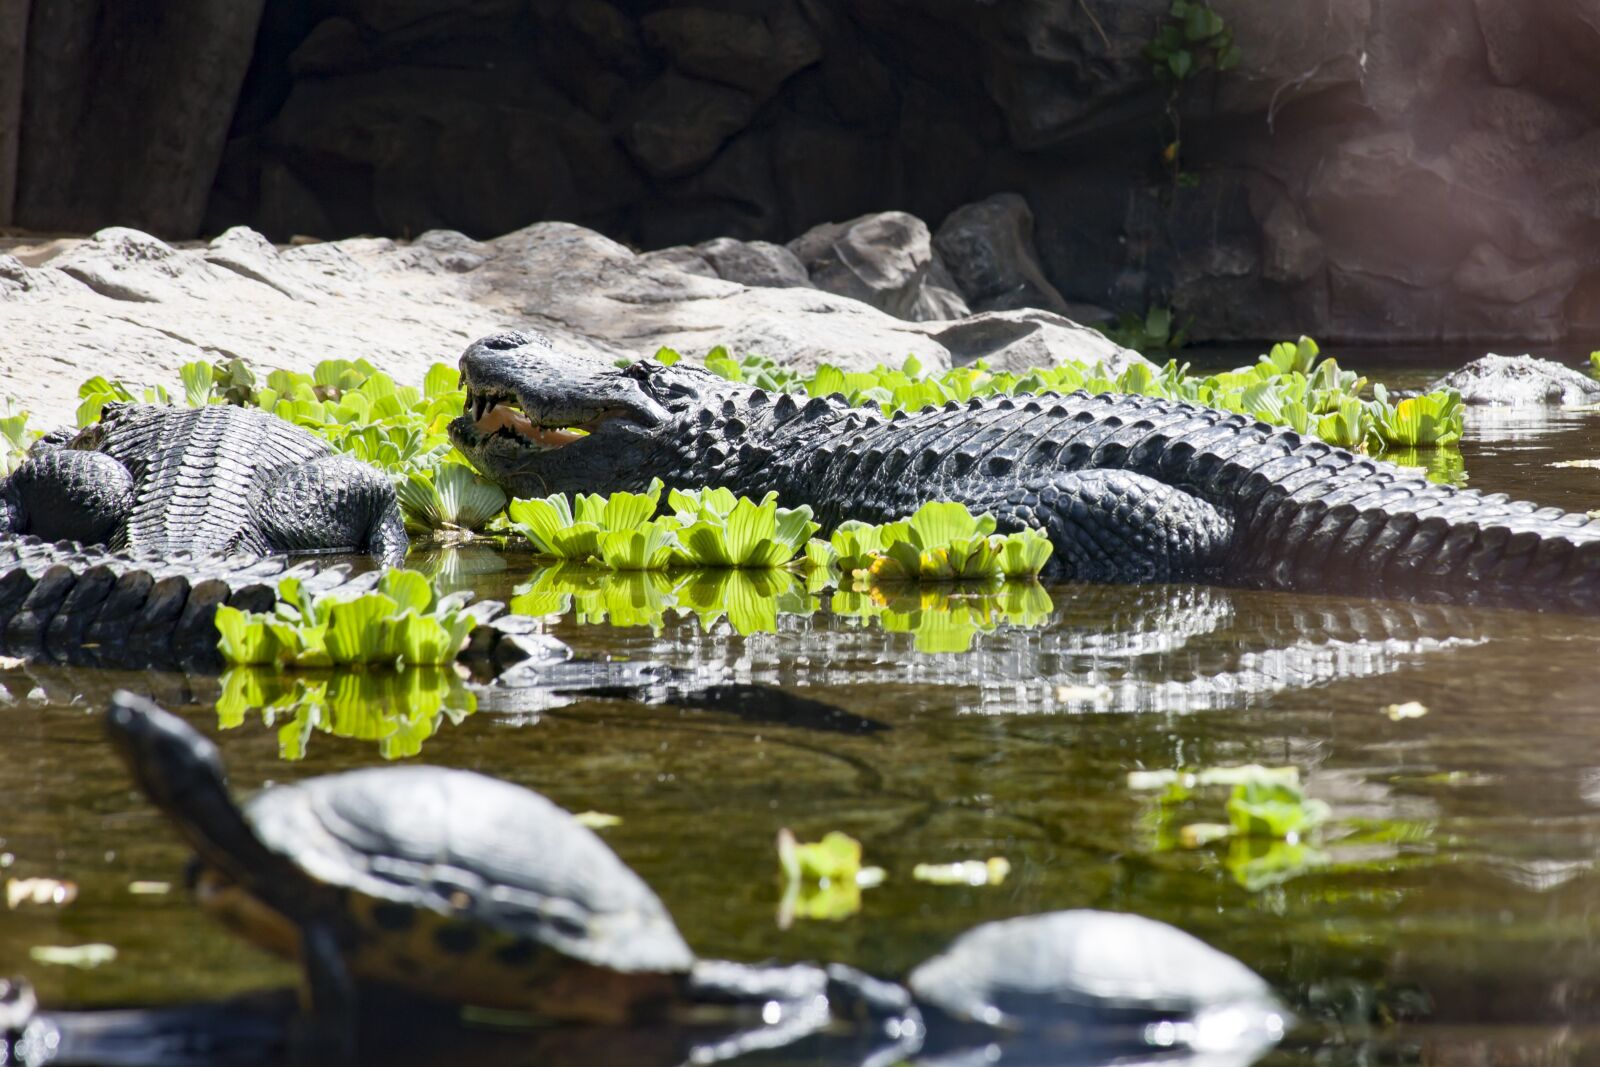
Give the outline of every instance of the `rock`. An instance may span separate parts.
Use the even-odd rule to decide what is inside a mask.
[[[1460,393],[1464,403],[1471,405],[1513,406],[1586,404],[1600,401],[1600,382],[1578,371],[1555,362],[1526,355],[1509,357],[1491,353],[1428,385],[1428,390],[1454,389]]]
[[[1014,309],[979,313],[954,323],[926,323],[923,328],[949,351],[955,366],[966,365],[982,358],[995,371],[1022,371],[1035,367],[1052,367],[1068,362],[1103,365],[1112,377],[1137,364],[1155,367],[1138,352],[1117,345],[1100,332],[1053,313],[1035,309]]]
[[[1066,302],[1045,276],[1033,246],[1034,219],[1025,199],[1017,193],[1003,193],[958,208],[947,216],[932,239],[935,249],[974,311],[1004,310],[1031,307],[1062,313]]]
[[[205,246],[175,247],[138,231],[119,229],[43,244],[4,243],[19,255],[0,255],[0,393],[17,395],[43,426],[70,420],[79,382],[98,374],[133,385],[175,385],[184,362],[240,358],[259,370],[305,369],[330,356],[368,360],[403,381],[418,382],[432,363],[454,361],[470,341],[499,326],[540,329],[562,345],[609,359],[650,355],[664,344],[696,357],[719,343],[741,354],[755,351],[804,370],[825,362],[850,370],[900,364],[912,353],[932,372],[951,367],[953,353],[1009,370],[1079,358],[1119,369],[1138,357],[1056,314],[1033,310],[993,312],[958,320],[907,322],[848,298],[801,285],[751,286],[681,268],[723,263],[730,272],[757,261],[794,282],[788,250],[727,240],[642,255],[576,224],[547,221],[483,242],[454,231],[430,231],[411,243],[370,237],[276,247],[253,231],[236,227]]]
[[[644,265],[663,267],[702,277],[715,279],[720,277],[715,268],[695,248],[681,245],[656,250],[644,253],[639,256],[639,262]]]
[[[930,289],[929,274],[935,260],[928,228],[920,219],[903,212],[885,212],[841,222],[817,225],[789,243],[789,248],[805,267],[815,288],[859,300],[894,316],[914,321],[954,318],[967,312],[961,295],[935,278]]]
[[[644,91],[638,110],[628,125],[623,139],[629,151],[648,172],[657,178],[671,178],[689,174],[708,162],[725,141],[751,121],[759,102],[747,92],[668,72]]]
[[[389,33],[424,21],[445,17],[483,19],[514,13],[522,5],[520,0],[352,0],[350,7],[363,24],[380,33]]]
[[[811,282],[804,266],[793,252],[784,246],[761,241],[740,241],[728,238],[718,238],[696,245],[695,251],[714,271],[717,277],[749,286],[768,287],[811,287]]]
[[[670,55],[674,67],[688,75],[737,87],[764,99],[791,75],[821,58],[821,47],[816,37],[788,0],[772,4],[768,17],[699,7],[675,7],[646,14],[639,22],[646,42]]]
[[[0,4],[0,228],[12,224],[15,196],[24,81],[26,30],[29,2],[6,2]]]
[[[251,55],[264,0],[198,0],[184,6],[182,17],[156,18],[147,9],[98,0],[73,3],[33,3],[29,8],[26,42],[26,91],[22,98],[21,142],[27,146],[18,163],[14,220],[23,227],[83,232],[98,229],[110,222],[141,227],[173,238],[192,237],[200,223]],[[7,123],[0,112],[0,144]]]
[[[290,73],[296,77],[347,73],[363,69],[371,64],[373,55],[356,23],[344,16],[334,16],[321,21],[290,55],[288,65]]]
[[[797,367],[812,368],[824,362],[852,369],[864,369],[879,363],[899,364],[913,351],[928,367],[947,368],[951,358],[943,345],[911,324],[888,316],[860,302],[808,288],[755,288],[683,272],[581,227],[564,223],[539,223],[495,240],[496,256],[469,277],[476,298],[492,306],[500,306],[561,340],[605,354],[648,354],[663,345],[697,355],[720,343],[737,352],[756,352]]]

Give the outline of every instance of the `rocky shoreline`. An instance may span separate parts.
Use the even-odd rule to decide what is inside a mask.
[[[210,241],[169,244],[138,230],[116,227],[82,238],[0,238],[0,396],[12,397],[40,426],[69,421],[81,382],[97,374],[133,385],[173,384],[187,361],[241,359],[256,368],[304,369],[324,358],[367,359],[402,381],[419,380],[430,363],[455,360],[467,343],[502,326],[537,328],[572,349],[618,358],[648,356],[664,345],[697,356],[720,343],[738,355],[754,352],[805,370],[826,362],[849,370],[900,363],[911,354],[931,370],[983,360],[1000,369],[1052,366],[1065,360],[1102,361],[1114,371],[1143,358],[1040,303],[1068,310],[1039,272],[1020,198],[996,198],[974,206],[972,225],[933,233],[916,217],[895,211],[815,228],[787,246],[724,239],[641,254],[580,225],[545,221],[485,242],[437,229],[408,242],[368,237],[277,245],[239,226]]]

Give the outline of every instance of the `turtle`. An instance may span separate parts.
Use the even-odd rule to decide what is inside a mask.
[[[1282,1037],[1290,1018],[1265,981],[1244,964],[1174,926],[1135,914],[1077,908],[980,924],[956,938],[946,950],[914,968],[905,982],[927,1031],[922,1050],[932,1052],[993,1044],[1041,1049],[1167,1049],[1252,1057]]]
[[[230,797],[218,748],[182,719],[134,693],[117,691],[106,715],[107,733],[138,785],[197,851],[196,892],[201,905],[245,938],[303,965],[308,1014],[353,1030],[358,990],[369,985],[433,1001],[514,1010],[562,1022],[623,1023],[660,1019],[687,1005],[703,1016],[707,1005],[751,1005],[770,1033],[776,1025],[796,1035],[825,1021],[826,974],[813,965],[766,966],[696,959],[658,896],[599,837],[546,797],[523,787],[470,771],[423,765],[366,768],[274,786],[240,807]]]

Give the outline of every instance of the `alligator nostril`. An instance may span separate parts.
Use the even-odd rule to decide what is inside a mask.
[[[479,346],[495,350],[509,350],[521,347],[529,343],[529,339],[525,335],[515,332],[506,332],[485,337],[478,342]]]

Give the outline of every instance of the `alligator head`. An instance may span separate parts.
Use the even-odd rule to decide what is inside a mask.
[[[684,424],[690,413],[716,397],[739,390],[738,386],[702,369],[643,360],[622,368],[598,359],[561,352],[539,333],[510,331],[485,337],[469,346],[459,361],[466,411],[448,426],[452,442],[480,471],[515,496],[530,497],[559,492],[609,492],[644,488],[649,478],[642,473],[664,451],[677,451],[677,442],[693,435]]]

